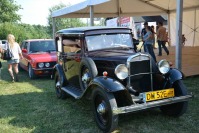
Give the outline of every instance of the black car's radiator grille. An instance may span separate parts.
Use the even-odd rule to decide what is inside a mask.
[[[150,60],[144,60],[142,61],[130,62],[130,75],[132,75],[144,73],[150,73]]]
[[[130,86],[135,90],[138,92],[144,92],[151,91],[152,89],[152,80],[151,71],[150,56],[149,58],[146,54],[145,56],[141,55],[139,56],[134,57],[136,58],[131,58],[129,61],[129,86]],[[142,56],[144,57],[141,57]]]

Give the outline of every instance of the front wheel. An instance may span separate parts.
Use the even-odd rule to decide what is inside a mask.
[[[29,78],[31,79],[35,79],[36,77],[36,76],[33,69],[32,68],[32,67],[29,63],[28,70]]]
[[[160,109],[164,114],[171,116],[178,117],[182,115],[186,112],[188,105],[188,101],[183,101],[185,102],[181,102],[168,105],[161,106]],[[179,80],[175,82],[174,83],[172,87],[174,88],[175,96],[183,96],[187,95],[187,90],[185,86],[181,80]]]
[[[113,115],[112,109],[115,107],[117,107],[116,101],[114,95],[112,93],[108,93],[106,92],[101,88],[97,87],[96,89],[95,87],[92,97],[92,107],[94,115],[95,120],[99,128],[104,132],[110,132],[114,131],[117,127],[118,123],[118,115],[114,114]]]

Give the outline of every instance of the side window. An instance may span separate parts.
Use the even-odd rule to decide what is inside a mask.
[[[28,42],[25,42],[24,49],[28,49]]]
[[[66,53],[80,53],[81,52],[80,39],[76,39],[72,38],[74,39],[68,38],[66,39],[65,37],[62,41],[63,47],[63,52]]]
[[[27,49],[28,42],[23,42],[22,45],[21,49],[22,48],[23,49]]]

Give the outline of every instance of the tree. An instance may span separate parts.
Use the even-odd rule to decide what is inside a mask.
[[[16,41],[20,43],[24,40],[29,39],[37,39],[46,38],[50,38],[50,36],[47,31],[48,31],[48,27],[40,25],[34,25],[24,24],[10,23],[6,22],[4,23],[0,23],[0,40],[5,39],[6,39],[8,34],[13,34],[15,37]]]
[[[81,27],[86,25],[87,24],[83,23],[84,22],[80,20],[82,19],[76,18],[57,18],[55,22],[55,29],[58,30],[66,28],[75,27]],[[52,18],[51,16],[52,12],[60,9],[64,7],[68,7],[62,3],[58,4],[60,5],[56,5],[50,8],[49,11],[50,12],[48,18],[49,30],[49,34],[53,35],[52,34]],[[70,6],[69,4],[68,6]]]
[[[13,0],[0,0],[0,15],[1,13],[0,18],[0,23],[9,22],[16,22],[21,20],[20,14],[19,16],[16,12],[20,9],[22,9],[20,5],[15,4],[15,1]]]

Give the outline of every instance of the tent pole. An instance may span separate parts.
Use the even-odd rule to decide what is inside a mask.
[[[121,1],[117,0],[117,6],[118,16],[119,22],[119,26],[121,26],[121,22],[120,11],[120,2]]]
[[[195,36],[196,32],[196,9],[195,7],[194,14],[194,30],[193,43],[193,47],[195,44],[195,38],[196,34]]]
[[[53,16],[52,21],[52,25],[53,35],[53,39],[55,36],[55,18]]]
[[[169,11],[167,15],[168,17],[167,21],[168,23],[168,45],[171,46],[171,38],[170,40],[171,35],[170,30],[171,32],[170,27],[171,27],[170,24],[170,13]]]
[[[183,15],[182,17],[183,7],[183,0],[176,0],[177,5],[176,10],[177,8],[177,12],[176,27],[176,57],[175,61],[176,69],[177,67],[180,71],[182,68],[182,40],[181,42],[182,38],[182,19]]]
[[[92,4],[90,7],[90,26],[94,26],[94,20],[93,16],[94,12],[94,6]]]

